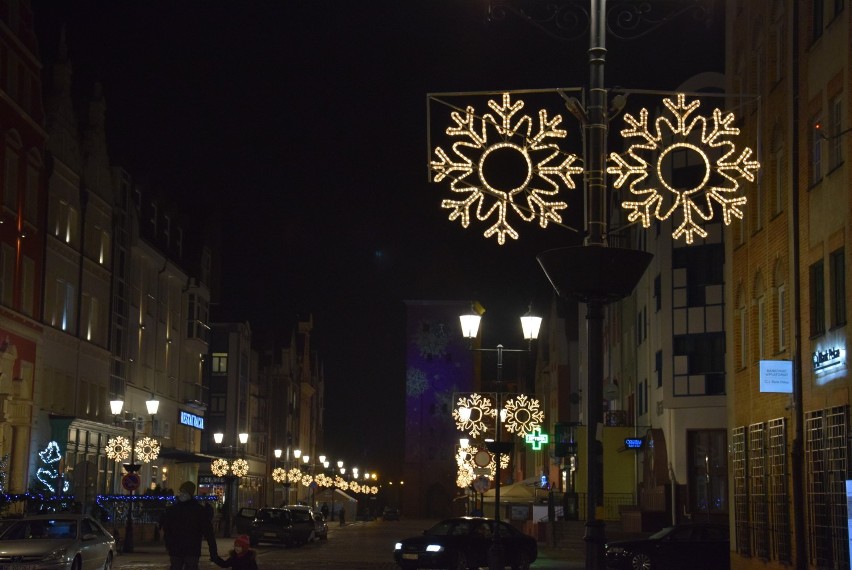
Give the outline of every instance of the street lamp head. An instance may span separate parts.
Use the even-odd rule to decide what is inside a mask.
[[[302,457],[304,465],[305,464],[308,464],[311,456],[305,455]]]
[[[327,469],[329,468],[330,462],[328,461],[323,461],[322,463],[324,468]]]
[[[224,434],[220,432],[217,432],[213,434],[214,441],[216,444],[220,444],[223,442]]]
[[[146,401],[146,405],[149,415],[154,415],[157,413],[160,403],[153,394],[152,394],[150,399]]]
[[[531,314],[531,306],[527,313],[521,317],[521,321],[524,339],[530,341],[537,339],[542,321],[542,318]]]
[[[116,399],[110,401],[110,405],[111,411],[113,415],[117,415],[121,414],[124,402],[121,400]]]
[[[276,459],[280,459],[282,455],[282,450],[280,449],[274,449],[274,455]]]
[[[295,449],[294,448],[293,453],[295,459],[299,459],[301,455],[301,450],[299,449]]]
[[[337,462],[337,466],[339,469],[343,468],[344,463],[343,460],[338,460]]]
[[[468,314],[459,315],[463,337],[472,340],[477,337],[479,326],[481,319],[481,315],[476,312],[472,307]]]
[[[241,444],[245,444],[248,442],[249,434],[244,432],[243,433],[239,433],[238,437]]]
[[[319,461],[321,464],[325,464],[326,462],[326,456],[324,455],[320,455],[319,457]]]
[[[461,438],[460,437],[459,442],[460,447],[465,448],[469,446],[470,440],[467,438]]]

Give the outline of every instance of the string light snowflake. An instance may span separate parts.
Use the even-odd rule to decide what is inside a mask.
[[[158,458],[160,450],[160,445],[157,440],[149,437],[144,437],[137,441],[135,449],[136,457],[142,462],[147,463],[155,460]]]
[[[629,211],[628,221],[640,220],[644,228],[649,227],[652,220],[664,220],[674,215],[679,217],[680,223],[671,235],[675,239],[683,237],[687,244],[692,244],[695,236],[706,237],[708,233],[699,225],[699,221],[710,221],[714,215],[714,202],[720,206],[724,225],[730,225],[732,216],[742,220],[743,213],[740,207],[746,205],[747,197],[737,195],[739,187],[738,177],[753,182],[760,163],[751,159],[752,149],[746,148],[738,155],[734,144],[730,138],[739,134],[733,114],[723,115],[719,109],[714,109],[711,118],[693,115],[700,105],[698,99],[687,103],[685,94],[677,94],[676,101],[667,98],[662,101],[669,113],[657,118],[652,127],[648,122],[648,109],[642,109],[638,117],[626,114],[625,121],[629,126],[620,132],[624,139],[639,139],[631,145],[624,157],[612,152],[610,158],[614,165],[607,167],[607,173],[617,175],[614,185],[617,189],[629,182],[629,191],[637,197],[637,201],[624,201],[621,206]],[[682,155],[682,162],[703,171],[689,184],[677,184],[672,178],[672,169],[662,167],[678,155]]]
[[[528,396],[524,394],[520,394],[515,397],[508,400],[505,404],[504,409],[506,412],[504,423],[507,431],[511,433],[517,433],[519,437],[524,437],[528,434],[539,428],[544,420],[544,413],[541,409],[541,404],[539,400]]]
[[[561,186],[571,189],[576,188],[571,176],[582,172],[582,167],[573,165],[578,156],[563,153],[555,142],[567,136],[566,130],[558,128],[562,121],[561,114],[549,118],[546,110],[539,110],[537,127],[531,115],[519,115],[525,104],[522,100],[512,102],[509,93],[502,93],[502,101],[489,100],[487,105],[495,114],[487,113],[483,117],[478,117],[473,106],[468,106],[463,114],[455,110],[450,114],[454,125],[446,128],[446,135],[460,139],[453,143],[450,154],[439,146],[435,150],[435,159],[429,164],[437,183],[450,178],[451,192],[460,195],[459,199],[444,199],[440,207],[450,210],[449,217],[451,221],[458,219],[464,228],[469,227],[472,209],[478,221],[494,221],[484,232],[486,239],[496,235],[498,243],[503,246],[507,236],[518,240],[518,233],[510,224],[508,218],[512,212],[525,222],[537,220],[541,228],[546,228],[549,222],[561,223],[562,217],[559,211],[567,208],[567,202],[556,200]],[[519,155],[526,173],[513,188],[497,187],[512,184],[488,179],[486,171],[494,162],[504,160],[506,151]]]
[[[211,466],[211,473],[217,477],[221,477],[227,475],[229,471],[230,467],[229,463],[225,460],[220,458],[212,461]]]
[[[242,477],[249,473],[249,466],[248,462],[244,459],[239,458],[233,461],[231,465],[231,470],[233,474],[237,477]]]
[[[120,436],[116,436],[109,439],[106,446],[105,451],[108,458],[120,462],[130,458],[131,442],[126,437]]]
[[[290,482],[297,482],[301,480],[302,474],[301,470],[297,467],[292,467],[288,472],[288,478]]]
[[[352,481],[349,486],[349,490],[355,493],[357,493],[361,492],[361,485],[356,481]]]
[[[456,407],[452,410],[452,416],[456,423],[457,430],[468,432],[471,438],[476,438],[481,433],[486,432],[488,428],[485,423],[485,419],[492,416],[497,417],[491,400],[477,393],[473,393],[469,397],[465,396],[459,397]]]
[[[333,479],[325,474],[318,474],[316,478],[317,485],[324,487],[331,487],[333,484]]]
[[[313,477],[309,474],[303,474],[300,482],[303,486],[308,487],[313,481]]]
[[[349,486],[347,481],[340,476],[336,476],[334,482],[334,486],[344,491],[348,489]]]
[[[272,470],[272,477],[275,482],[279,483],[283,483],[287,482],[287,471],[284,469],[279,467]]]

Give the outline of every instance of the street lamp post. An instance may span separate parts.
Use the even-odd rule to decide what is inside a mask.
[[[504,569],[502,544],[499,540],[500,508],[500,474],[502,454],[501,445],[501,435],[503,410],[501,405],[496,414],[495,443],[496,460],[495,477],[495,528],[493,532],[493,540],[489,553],[489,569],[494,570],[500,570]],[[496,348],[475,348],[471,345],[470,350],[481,352],[495,352],[497,356],[497,399],[499,404],[502,387],[503,352],[530,352],[532,340],[537,338],[542,319],[533,315],[529,312],[520,318],[524,337],[529,343],[527,349],[508,349],[499,343]],[[482,315],[472,310],[469,314],[461,315],[460,319],[463,336],[472,342],[477,336]]]
[[[233,482],[241,476],[234,470],[233,466],[236,461],[236,445],[228,445],[229,455],[231,462],[227,471],[224,475],[226,483],[226,496],[223,508],[224,522],[223,536],[228,539],[231,535],[232,515],[231,505],[236,502],[233,489]],[[224,433],[218,432],[214,434],[214,441],[217,445],[221,445],[224,440]],[[241,445],[245,445],[248,441],[249,433],[238,433],[238,439]]]
[[[336,485],[332,485],[331,500],[331,520],[335,520],[334,508],[334,504],[336,489]],[[337,468],[341,475],[345,472],[344,467],[344,462],[341,460],[337,460]]]
[[[130,462],[122,465],[126,472],[127,483],[122,484],[128,489],[131,497],[135,494],[135,490],[141,481],[138,472],[142,466],[135,463],[136,433],[137,420],[135,416],[128,418],[119,418],[124,405],[124,400],[110,400],[111,411],[116,425],[131,423],[131,431]],[[133,514],[133,500],[131,499],[128,505],[124,540],[122,544],[122,552],[127,553],[133,553],[134,549]],[[158,412],[159,402],[153,395],[146,402],[146,407],[151,419],[153,432],[153,416]]]

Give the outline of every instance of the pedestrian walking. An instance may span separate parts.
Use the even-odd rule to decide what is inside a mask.
[[[195,484],[189,480],[180,485],[176,502],[164,512],[161,521],[165,546],[170,559],[170,570],[198,570],[201,553],[201,543],[202,539],[206,540],[211,560],[219,557],[214,533],[209,515],[205,508],[194,498]]]
[[[228,559],[223,559],[217,556],[210,559],[218,566],[224,568],[232,568],[238,570],[258,570],[258,566],[256,560],[256,551],[250,548],[250,542],[249,537],[245,535],[241,535],[236,538],[234,542],[234,549],[230,551]]]

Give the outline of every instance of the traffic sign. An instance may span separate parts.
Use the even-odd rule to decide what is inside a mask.
[[[128,491],[133,491],[139,488],[141,483],[141,478],[137,473],[133,472],[132,473],[128,473],[123,476],[121,482],[123,488]]]

